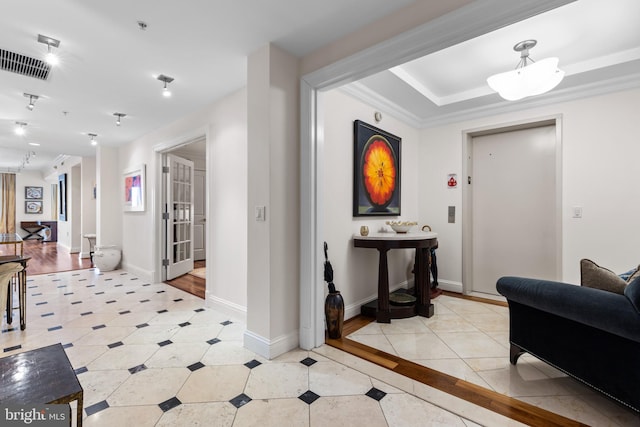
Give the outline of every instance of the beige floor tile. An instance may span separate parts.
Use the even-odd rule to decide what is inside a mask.
[[[246,382],[250,372],[248,368],[242,365],[231,365],[227,366],[206,366],[193,372],[186,381],[177,394],[181,402],[186,403],[209,402],[226,402],[243,393]]]
[[[160,369],[146,369],[131,375],[119,388],[112,393],[107,400],[110,406],[122,406],[157,405],[175,396],[188,378],[190,373],[189,369],[183,368],[164,368]]]
[[[83,421],[83,427],[104,427],[125,426],[148,427],[153,427],[163,414],[162,410],[156,405],[150,405],[146,406],[111,407],[87,417]]]
[[[414,360],[419,358],[424,359],[433,359],[456,358],[457,354],[436,335],[432,333],[427,333],[423,334],[414,334],[388,335],[387,337],[399,356],[408,360]]]
[[[167,427],[188,426],[193,427],[197,426],[208,427],[231,427],[234,423],[234,419],[236,416],[236,408],[231,404],[227,402],[210,402],[206,403],[200,403],[182,404],[164,413],[158,422],[154,427]]]
[[[444,332],[437,334],[439,338],[461,358],[482,357],[502,357],[508,354],[508,349],[484,333],[480,332]]]
[[[304,427],[309,426],[309,415],[310,409],[308,404],[296,398],[290,399],[275,399],[253,400],[247,404],[238,409],[233,427],[278,427],[289,426]]]
[[[199,343],[190,343],[172,344],[166,345],[158,349],[144,364],[149,368],[184,367],[186,367],[200,361],[205,352],[209,349],[210,345],[205,342]]]
[[[110,349],[86,366],[90,370],[129,369],[145,363],[159,348],[156,344],[143,344],[141,345],[124,345]]]
[[[466,427],[463,421],[460,417],[416,397],[406,394],[394,394],[385,396],[380,402],[382,410],[389,425],[394,426],[429,426]]]
[[[388,427],[386,420],[379,403],[377,401],[366,396],[336,396],[332,397],[322,397],[314,402],[310,406],[310,421],[311,426],[354,427]]]
[[[87,371],[77,376],[84,391],[84,397],[83,407],[87,407],[107,399],[116,389],[128,379],[131,375],[128,370],[117,370],[114,369],[106,371]]]
[[[369,376],[341,364],[329,361],[331,362],[320,362],[316,363],[309,368],[309,389],[320,396],[332,396],[364,394],[372,388],[372,384]]]
[[[305,392],[310,389],[309,384],[310,381],[309,368],[301,363],[282,363],[272,362],[259,365],[251,370],[245,389],[245,394],[254,399],[296,398]],[[329,362],[318,362],[312,366],[322,363],[331,363]]]

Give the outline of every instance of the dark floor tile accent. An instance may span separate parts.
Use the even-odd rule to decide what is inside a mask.
[[[173,301],[175,302],[179,302],[184,300],[181,298],[177,298],[179,299],[174,299]]]
[[[72,276],[78,276],[81,274],[77,273],[73,273],[75,274],[72,274]]]
[[[71,302],[72,305],[76,305],[77,304],[82,303],[82,301],[75,301]]]
[[[311,404],[320,397],[320,396],[310,390],[309,390],[304,393],[298,397],[301,400],[310,405]]]
[[[48,328],[47,330],[49,331],[53,331],[57,330],[62,329],[62,326],[60,325],[57,326]]]
[[[181,327],[185,327],[191,325],[191,323],[189,322],[185,322],[178,325]]]
[[[104,324],[100,324],[102,325],[97,325],[92,327],[93,330],[96,330],[101,329],[106,327],[106,325]]]
[[[124,285],[122,284],[118,284],[113,287],[121,287]]]
[[[135,326],[137,327],[135,328],[140,328],[147,327],[150,325],[147,323],[143,323]]]
[[[132,294],[136,292],[134,291],[130,291],[126,292],[126,294]]]
[[[217,338],[214,338],[205,342],[209,343],[208,344],[212,345],[220,342],[221,340]]]
[[[250,369],[252,369],[262,364],[262,363],[254,359],[250,361],[244,364],[244,365]]]
[[[234,323],[228,320],[220,323],[220,324],[224,326],[226,326],[231,324]]]
[[[66,349],[74,346],[73,343],[68,343],[63,345],[63,349]]]
[[[129,273],[125,272],[121,272],[120,275],[126,275]]]
[[[308,357],[304,359],[299,362],[303,364],[306,366],[311,366],[317,362],[315,359]]]
[[[200,362],[197,362],[187,367],[192,372],[197,370],[205,366],[204,364]]]
[[[136,277],[129,279],[133,281],[135,280],[138,280],[138,278]]]
[[[105,303],[109,304],[114,303],[117,301],[115,300],[110,300]]]
[[[36,285],[32,286],[28,286],[28,289],[33,289],[39,287]]]
[[[252,399],[248,396],[243,393],[228,401],[232,404],[237,408],[239,408],[250,402]]]
[[[74,371],[76,375],[78,375],[84,373],[88,371],[88,368],[85,366],[78,368]]]
[[[11,332],[19,329],[16,328],[18,327],[11,327],[13,328],[4,329],[3,328],[2,333]]]
[[[35,293],[31,295],[33,296],[31,297],[40,296],[42,295],[42,293]]]
[[[96,292],[95,295],[101,295],[105,293],[104,291],[99,291],[101,292]]]
[[[145,303],[151,301],[148,299],[143,299],[145,300],[141,300],[140,303]]]
[[[129,374],[134,374],[142,371],[147,369],[147,367],[143,364],[133,367],[128,369],[128,371],[131,373]]]
[[[50,281],[54,282],[58,282],[62,280],[60,279],[53,279]]]
[[[121,341],[117,341],[119,342],[113,342],[115,343],[108,344],[108,346],[110,349],[118,347],[124,345]]]
[[[155,292],[157,293],[163,293],[166,291],[164,290],[160,290],[160,291]]]
[[[86,279],[80,279],[77,281],[82,282],[80,281],[85,281],[88,279],[84,278]]]
[[[40,316],[42,317],[48,317],[54,315],[54,313],[52,312],[48,312],[50,313],[45,313]]]
[[[89,285],[85,286],[88,288],[95,287],[95,284],[91,284]]]
[[[130,310],[126,310],[126,311],[121,312],[118,314],[122,315],[131,313],[131,312]]]
[[[43,302],[39,302],[35,304],[37,306],[44,305],[48,303],[49,302],[45,301]]]
[[[374,387],[373,386],[365,395],[377,401],[379,401],[386,396],[386,393]]]
[[[151,284],[152,283],[148,283],[141,285],[143,286],[147,287],[145,286],[150,286]]]
[[[102,401],[87,407],[85,409],[87,416],[90,416],[96,413],[105,409],[109,408],[109,405],[106,400]]]
[[[166,412],[182,404],[182,403],[177,397],[173,397],[173,398],[167,400],[157,405],[164,411],[162,412]]]
[[[160,347],[165,347],[163,346],[169,345],[173,343],[171,340],[167,340],[157,343]]]
[[[92,311],[88,311],[88,312],[81,313],[81,316],[84,316],[89,315],[94,313]]]
[[[169,311],[166,309],[161,310],[157,311],[158,314],[165,313]]]
[[[22,348],[21,345],[15,345],[17,346],[8,347],[4,349],[4,352],[8,352]]]
[[[65,296],[69,295],[73,295],[75,293],[71,292],[67,292],[69,293],[64,293]]]
[[[206,310],[204,308],[201,308],[193,310],[196,312],[201,312]]]
[[[68,286],[66,285],[59,285],[61,286],[57,286],[57,288],[64,288]]]
[[[114,279],[112,278],[109,278],[105,279],[105,281],[110,281]]]

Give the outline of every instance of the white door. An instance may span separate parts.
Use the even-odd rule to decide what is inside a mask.
[[[472,291],[497,295],[496,280],[504,275],[511,275],[556,280],[557,276],[556,195],[556,139],[555,126],[541,127],[474,137],[472,141],[471,179],[472,237]]]
[[[206,172],[203,170],[195,170],[194,177],[194,232],[193,236],[194,254],[194,261],[202,260],[206,259],[205,229],[206,229],[205,223],[206,219],[205,213],[206,199]]]
[[[165,167],[166,187],[167,193],[166,198],[167,202],[165,215],[167,220],[166,259],[165,263],[167,268],[166,275],[166,280],[172,279],[193,270],[193,219],[194,205],[193,201],[194,195],[194,168],[193,162],[167,153]]]

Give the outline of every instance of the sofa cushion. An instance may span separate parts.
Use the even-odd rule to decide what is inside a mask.
[[[625,297],[629,300],[637,312],[640,314],[640,277],[638,277],[630,282],[626,289],[625,287],[624,293]]]
[[[621,294],[623,294],[628,283],[611,270],[601,267],[591,260],[585,259],[580,260],[581,280],[581,285],[586,287],[595,288]]]

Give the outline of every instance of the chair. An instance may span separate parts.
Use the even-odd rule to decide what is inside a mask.
[[[0,266],[0,311],[4,307],[6,307],[8,320],[11,318],[12,302],[9,298],[10,290],[10,286],[12,277],[17,273],[23,270],[23,268],[21,264],[14,262],[2,264]]]

